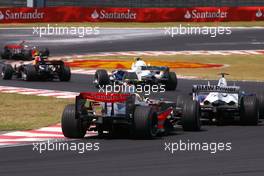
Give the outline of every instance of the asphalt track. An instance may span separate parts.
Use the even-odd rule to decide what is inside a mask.
[[[174,134],[152,140],[112,139],[106,139],[90,138],[74,141],[78,143],[83,142],[100,142],[100,150],[87,152],[80,154],[70,151],[51,151],[40,154],[36,151],[32,151],[33,145],[4,148],[0,148],[0,176],[16,176],[57,175],[62,175],[66,176],[75,175],[98,175],[103,176],[108,175],[112,176],[121,175],[151,175],[155,176],[162,175],[173,175],[187,176],[191,175],[206,176],[215,176],[219,175],[234,176],[260,176],[264,175],[263,163],[264,163],[264,142],[262,137],[264,128],[263,124],[255,127],[234,125],[218,127],[216,126],[204,126],[202,132],[183,132],[179,129]],[[53,38],[54,42],[44,42],[47,41],[53,41],[48,38],[40,39],[36,36],[30,37],[32,31],[22,31],[18,30],[0,31],[1,38],[0,46],[10,42],[16,42],[24,39],[28,39],[34,43],[39,43],[43,46],[52,44],[52,55],[80,54],[94,52],[140,50],[199,50],[203,49],[207,50],[244,49],[264,49],[263,43],[264,39],[262,29],[253,29],[251,30],[238,30],[233,32],[233,35],[214,38],[199,36],[180,36],[176,38],[171,38],[158,32],[147,35],[148,31],[139,32],[136,36],[126,34],[122,35],[118,32],[110,37],[103,35],[99,42],[97,39],[83,39]],[[85,91],[91,91],[95,90],[91,82],[93,77],[86,75],[80,75],[74,74],[71,81],[67,83],[55,82],[27,82],[11,80],[7,81],[0,80],[0,85],[33,88],[72,91],[74,92]],[[184,141],[199,142],[232,142],[232,151],[218,151],[215,155],[209,152],[195,151],[182,152],[178,151],[172,154],[164,150],[165,142],[179,142],[180,140]],[[164,94],[154,94],[152,98],[164,97],[165,99],[174,100],[177,94],[187,94],[191,89],[191,84],[204,83],[208,81],[184,80],[179,80],[179,88],[174,92],[168,92]],[[263,91],[264,83],[248,82],[235,82],[243,89],[248,92],[256,92]],[[78,41],[73,45],[73,40]],[[83,42],[78,40],[87,40]]]
[[[202,176],[206,175],[251,176],[260,176],[264,174],[263,164],[264,160],[263,155],[264,142],[262,136],[264,128],[263,124],[260,125],[251,127],[245,126],[224,126],[220,127],[214,126],[204,126],[202,132],[184,132],[179,129],[171,135],[151,140],[113,139],[107,139],[89,138],[75,141],[76,143],[85,142],[100,143],[100,151],[88,151],[83,154],[79,154],[73,151],[47,151],[41,154],[32,150],[34,145],[5,148],[0,149],[0,176],[20,175],[35,175],[85,175],[135,175],[198,175]],[[90,91],[95,90],[91,84],[92,77],[87,75],[73,75],[72,81],[68,83],[52,82],[27,82],[11,80],[12,81],[0,81],[0,85],[17,86],[33,88],[74,91]],[[200,151],[176,152],[172,154],[167,151],[164,151],[165,143],[179,142],[180,140],[194,142],[232,142],[232,151],[219,151],[215,154]],[[182,93],[187,94],[190,90],[192,84],[203,83],[207,83],[206,81],[184,80],[179,80],[179,86],[176,92],[171,91],[164,94],[163,98],[172,100],[175,99],[176,95]],[[256,91],[263,90],[264,83],[242,82],[235,82],[247,91]],[[160,95],[154,95],[151,97],[162,97]]]
[[[219,35],[216,37],[211,37],[208,35],[176,35],[173,37],[165,33],[164,29],[109,29],[100,29],[99,35],[88,35],[82,38],[70,35],[56,35],[39,37],[39,35],[35,34],[32,29],[0,29],[0,34],[1,38],[0,43],[0,48],[9,43],[17,43],[24,40],[33,45],[37,45],[49,48],[53,56],[63,55],[84,54],[88,53],[107,52],[132,51],[163,51],[206,50],[255,50],[264,48],[264,35],[263,37],[264,28],[258,29],[232,29],[232,35]]]

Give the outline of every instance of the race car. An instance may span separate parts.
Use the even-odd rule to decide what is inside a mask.
[[[109,76],[107,71],[102,69],[97,70],[94,77],[94,81],[93,81],[96,86],[96,87],[103,86],[115,83],[116,84],[123,84],[128,82],[134,84],[147,85],[145,84],[152,85],[165,85],[165,89],[168,90],[175,90],[177,86],[177,77],[175,72],[171,72],[169,68],[170,67],[162,66],[148,66],[141,58],[137,58],[135,62],[131,65],[131,70],[125,71],[127,70],[116,70],[112,71],[112,75],[111,73]]]
[[[228,86],[225,77],[226,73],[220,73],[221,77],[219,80],[217,85],[211,85],[209,81],[207,85],[194,85],[192,89],[192,99],[199,102],[200,106],[201,114],[201,118],[209,120],[212,122],[216,122],[218,125],[222,125],[228,122],[233,122],[237,120],[244,125],[258,125],[259,121],[259,115],[261,111],[260,108],[264,108],[259,106],[260,104],[256,94],[250,93],[246,93],[243,91],[241,91],[239,86]],[[177,98],[181,99],[180,97]]]
[[[75,104],[71,104],[66,106],[63,112],[61,121],[62,131],[65,137],[70,138],[83,138],[87,131],[98,131],[98,136],[107,135],[114,135],[118,132],[123,134],[127,134],[135,138],[144,138],[149,139],[153,138],[159,134],[167,134],[171,132],[177,124],[182,124],[183,130],[190,131],[199,131],[201,127],[199,109],[199,104],[195,101],[189,101],[184,104],[183,108],[176,107],[174,102],[158,100],[153,100],[142,97],[136,93],[121,93],[89,92],[83,92],[76,97]]]
[[[3,80],[10,80],[14,76],[19,79],[21,79],[27,81],[35,81],[39,80],[44,81],[58,79],[61,81],[70,81],[71,77],[71,72],[70,67],[66,66],[63,61],[55,61],[41,60],[41,61],[33,63],[34,64],[23,64],[19,66],[15,65],[13,68],[11,64],[5,64],[2,68],[2,70],[1,75]]]
[[[25,44],[25,41],[22,42],[18,44],[9,44],[5,46],[3,51],[1,54],[1,58],[6,60],[10,59],[21,60],[32,60],[34,57],[35,53],[38,53],[44,57],[49,57],[50,53],[49,49],[45,48],[42,49],[38,47],[34,46],[29,46]]]

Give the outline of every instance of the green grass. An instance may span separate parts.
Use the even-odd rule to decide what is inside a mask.
[[[238,27],[243,27],[260,26],[264,26],[264,21],[256,21],[250,22],[246,21],[242,21],[240,22],[194,22],[190,23],[186,22],[164,22],[152,23],[144,22],[146,23],[132,22],[82,22],[76,23],[72,22],[66,23],[22,23],[4,24],[0,24],[0,27],[28,27],[45,26],[48,24],[55,26],[56,24],[59,26],[77,26],[75,27],[81,26],[102,27],[124,28],[159,28],[168,27],[179,26],[180,24],[184,26],[201,26],[199,27],[206,26],[217,26]]]
[[[0,93],[0,122],[1,120],[0,127],[0,131],[23,130],[35,129],[38,128],[55,124],[60,122],[61,115],[64,108],[66,104],[72,103],[75,100],[67,99],[58,99],[50,97],[43,97],[27,95],[12,94],[6,93]]]

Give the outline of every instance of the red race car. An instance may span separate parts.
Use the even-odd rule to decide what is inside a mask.
[[[174,129],[176,125],[182,125],[183,129],[187,131],[199,131],[201,127],[199,109],[199,104],[195,101],[186,101],[183,108],[178,108],[174,102],[159,100],[152,100],[141,97],[139,94],[133,93],[108,93],[86,92],[82,92],[76,98],[76,104],[71,104],[66,106],[62,115],[61,125],[64,136],[70,138],[83,138],[88,130],[97,131],[99,136],[105,135],[115,135],[118,133],[127,134],[135,138],[142,138],[149,139],[153,138],[157,135],[166,133],[167,134]]]
[[[4,51],[1,54],[1,58],[6,60],[10,59],[23,60],[33,60],[33,59],[36,54],[40,55],[44,57],[49,57],[50,53],[49,49],[46,48],[42,49],[38,48],[40,47],[33,46],[29,46],[25,44],[25,41],[22,42],[18,44],[9,44],[4,47]]]

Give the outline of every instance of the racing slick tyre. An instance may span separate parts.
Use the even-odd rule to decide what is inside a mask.
[[[13,79],[12,78],[12,76],[14,71],[11,65],[9,64],[5,65],[4,65],[2,69],[2,74],[1,72],[2,79],[7,80]]]
[[[190,96],[186,95],[178,95],[176,98],[175,105],[176,103],[176,107],[183,108],[184,104],[185,101],[192,100]]]
[[[61,70],[59,74],[59,80],[62,81],[66,81],[64,82],[69,81],[70,81],[71,77],[71,72],[70,67],[64,65],[64,66],[61,67]]]
[[[87,129],[87,127],[80,118],[76,118],[75,106],[74,104],[70,104],[65,107],[65,108],[62,115],[61,122],[62,131],[64,136],[70,138],[82,138],[85,136]]]
[[[257,94],[257,95],[259,106],[259,118],[263,119],[264,117],[264,93],[261,93]]]
[[[102,86],[110,84],[110,79],[106,70],[100,69],[101,70],[97,70],[95,74],[94,81],[97,87],[100,86]]]
[[[1,54],[1,58],[3,59],[7,59],[5,60],[11,59],[11,55],[12,55],[10,52],[6,51],[2,53]]]
[[[200,106],[198,102],[197,101],[189,100],[184,102],[183,110],[182,121],[182,126],[184,131],[199,131],[201,128],[200,111]]]
[[[158,124],[158,120],[157,113],[153,108],[145,106],[137,106],[135,107],[134,116],[134,121],[132,133],[133,137],[138,138],[151,139],[153,138],[157,135],[158,131],[158,127],[157,129]]]
[[[35,81],[37,78],[37,73],[36,69],[34,65],[26,65],[24,69],[24,73],[21,75],[23,75],[22,78],[27,81]]]
[[[32,50],[31,49],[29,50],[23,51],[25,52],[21,55],[21,59],[26,60],[28,61],[33,60],[34,55],[33,57],[32,54]]]
[[[259,110],[258,101],[256,97],[257,96],[245,96],[241,99],[240,114],[240,120],[243,125],[258,125],[259,117]]]
[[[167,90],[171,91],[169,90],[175,90],[177,86],[177,77],[175,72],[169,72],[168,75],[168,79],[166,83],[165,84],[166,91]]]

